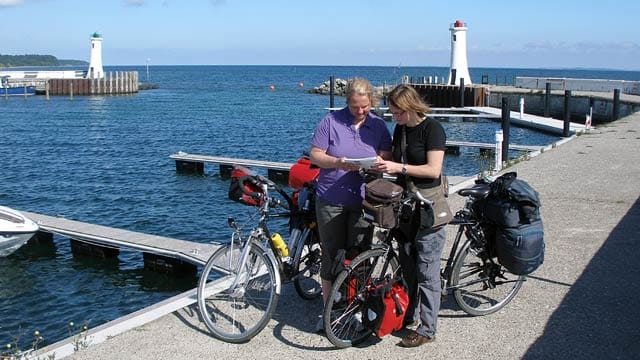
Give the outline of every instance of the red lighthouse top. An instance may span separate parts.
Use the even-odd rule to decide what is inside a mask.
[[[454,27],[464,27],[464,25],[462,21],[458,20],[456,20],[454,24]]]

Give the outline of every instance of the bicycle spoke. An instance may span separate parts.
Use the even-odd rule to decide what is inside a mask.
[[[266,326],[275,308],[278,295],[276,291],[276,277],[275,270],[269,259],[260,248],[254,245],[250,245],[250,252],[246,264],[242,265],[240,263],[242,249],[223,248],[215,253],[204,267],[198,289],[198,302],[200,313],[205,324],[216,338],[231,342],[245,342],[257,334]],[[225,269],[219,272],[220,268]]]
[[[464,312],[477,316],[490,314],[497,311],[506,305],[518,293],[524,278],[509,273],[498,264],[487,259],[484,252],[470,249],[470,242],[467,242],[457,256],[451,277],[451,285],[449,289],[453,290],[456,301]],[[496,280],[497,276],[504,280]]]

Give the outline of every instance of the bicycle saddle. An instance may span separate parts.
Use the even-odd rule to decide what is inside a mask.
[[[486,196],[489,192],[490,188],[489,184],[475,184],[473,186],[459,190],[457,193],[462,196],[470,196],[474,198],[482,198]]]

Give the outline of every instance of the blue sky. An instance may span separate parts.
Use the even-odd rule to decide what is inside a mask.
[[[108,65],[143,65],[149,59],[151,65],[193,64],[212,65],[234,64],[432,66],[450,66],[450,24],[459,19],[467,24],[468,61],[470,67],[603,68],[640,70],[640,30],[637,26],[640,2],[629,0],[598,1],[594,0],[483,1],[405,0],[181,0],[0,0],[0,55],[47,54],[63,59],[88,60],[90,35],[95,31],[103,35],[103,64]]]

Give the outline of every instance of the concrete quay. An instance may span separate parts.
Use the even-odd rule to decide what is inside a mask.
[[[503,171],[517,171],[519,177],[533,185],[541,194],[546,246],[545,263],[528,280],[514,300],[501,311],[485,317],[471,317],[459,310],[451,296],[442,304],[436,341],[418,348],[406,349],[395,345],[406,332],[401,331],[378,340],[374,338],[357,347],[337,351],[325,337],[312,333],[322,306],[321,300],[305,301],[297,296],[291,284],[285,285],[272,321],[260,334],[246,344],[228,344],[212,338],[201,321],[194,305],[184,306],[98,343],[91,343],[92,330],[87,338],[90,345],[65,358],[73,359],[327,359],[548,359],[637,359],[640,355],[640,308],[637,304],[640,297],[640,269],[636,267],[640,254],[637,242],[640,234],[640,112],[597,128]],[[464,199],[453,194],[449,199],[453,210],[461,207]],[[55,353],[57,347],[51,346],[40,351],[38,356]],[[454,233],[452,228],[447,234],[450,239]]]
[[[592,113],[593,124],[604,123],[611,121],[614,111],[614,92],[572,90],[570,110],[572,122],[584,124],[586,114]],[[521,97],[524,101],[524,113],[543,116],[545,107],[545,90],[527,88],[511,86],[491,85],[480,85],[485,87],[485,106],[501,108],[502,97],[509,97],[512,111],[519,111],[519,104]],[[621,118],[640,111],[640,95],[620,93],[619,115]],[[550,94],[550,116],[562,119],[564,114],[565,90],[551,89]]]

